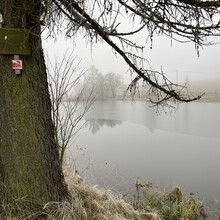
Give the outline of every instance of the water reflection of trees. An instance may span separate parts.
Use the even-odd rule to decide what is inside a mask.
[[[121,124],[122,124],[122,121],[116,120],[100,119],[94,119],[94,118],[92,119],[88,118],[90,119],[86,119],[86,124],[85,122],[86,127],[88,127],[90,131],[94,134],[96,133],[105,125],[112,128]]]

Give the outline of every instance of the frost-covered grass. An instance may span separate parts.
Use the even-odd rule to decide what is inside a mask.
[[[15,218],[8,217],[2,219],[6,220],[31,219],[64,220],[128,220],[126,219],[135,220],[196,220],[206,217],[203,205],[193,196],[184,197],[179,187],[175,187],[171,192],[161,192],[142,187],[136,185],[138,193],[143,195],[131,203],[125,201],[120,195],[116,196],[111,193],[111,191],[98,188],[97,186],[90,186],[80,181],[77,175],[65,165],[63,168],[65,179],[69,189],[70,195],[70,199],[67,201],[59,202],[53,201],[46,204],[42,204],[40,209],[38,210],[22,213],[22,209],[19,216]]]
[[[140,201],[138,205],[139,210],[140,209],[144,209],[142,210],[152,212],[157,212],[161,219],[166,220],[191,220],[206,219],[207,217],[203,203],[198,200],[194,195],[183,196],[183,194],[180,188],[178,187],[174,187],[171,191],[167,192],[163,192],[154,190],[143,190],[143,197]]]

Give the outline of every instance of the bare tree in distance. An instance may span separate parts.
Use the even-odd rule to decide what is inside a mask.
[[[84,80],[81,81],[81,85],[78,86],[81,86],[87,83],[89,84],[88,87],[92,87],[94,88],[94,92],[96,99],[96,100],[100,100],[110,98],[116,98],[116,95],[118,95],[122,97],[123,92],[120,90],[125,90],[126,87],[124,86],[121,75],[111,72],[104,74],[98,70],[98,68],[94,66],[91,66],[86,73],[84,77]]]
[[[90,66],[90,67],[85,75],[84,79],[83,84],[88,83],[88,87],[92,87],[94,90],[95,98],[100,100],[106,98],[106,89],[104,83],[104,78],[103,74],[99,71],[99,69],[94,66]]]
[[[118,74],[112,73],[114,72],[110,72],[108,73],[104,76],[105,86],[106,90],[107,88],[108,94],[110,93],[112,98],[115,98],[117,93],[117,91],[122,84],[122,79],[120,75]]]
[[[82,87],[78,87],[77,85],[83,77],[85,75],[86,71],[81,70],[79,66],[80,62],[77,61],[77,57],[72,55],[74,54],[66,52],[63,57],[61,61],[59,61],[56,59],[53,65],[48,58],[48,71],[49,89],[51,97],[52,107],[52,119],[54,123],[55,135],[55,139],[56,143],[60,150],[60,158],[61,164],[63,164],[65,152],[70,143],[73,143],[74,139],[86,123],[82,121],[84,117],[95,100],[93,87],[88,88],[88,82],[84,82]],[[75,87],[77,87],[79,91],[75,92]]]

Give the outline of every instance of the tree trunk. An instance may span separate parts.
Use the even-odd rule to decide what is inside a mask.
[[[37,0],[0,0],[0,9],[3,13],[5,23],[3,28],[27,28],[30,32],[30,36],[31,56],[20,56],[23,62],[23,69],[21,75],[16,75],[12,69],[11,64],[14,55],[0,55],[0,212],[16,212],[20,209],[35,207],[34,200],[41,205],[49,201],[60,201],[66,198],[68,193],[64,180],[59,160],[58,149],[54,140],[54,131],[51,116],[51,106],[48,89],[45,63],[40,35],[41,31],[39,23],[41,14],[41,1]]]

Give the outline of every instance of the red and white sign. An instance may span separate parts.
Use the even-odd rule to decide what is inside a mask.
[[[22,60],[12,60],[12,69],[17,70],[22,70]]]

